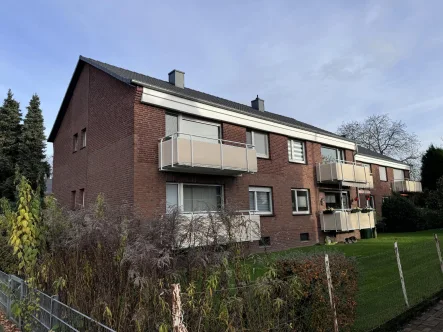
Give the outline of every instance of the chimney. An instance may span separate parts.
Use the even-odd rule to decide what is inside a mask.
[[[177,70],[173,69],[168,75],[169,75],[169,82],[177,87],[184,89],[184,72]]]
[[[251,107],[262,112],[266,111],[265,110],[264,104],[264,100],[260,99],[257,94],[257,96],[256,99],[251,101]]]

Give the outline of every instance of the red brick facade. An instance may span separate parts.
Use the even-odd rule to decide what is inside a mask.
[[[103,193],[110,204],[131,203],[148,218],[165,212],[166,200],[166,182],[210,184],[224,185],[224,203],[239,210],[249,210],[249,186],[272,187],[273,215],[261,216],[262,236],[271,236],[271,251],[323,242],[325,234],[320,230],[319,211],[325,210],[324,189],[339,190],[337,186],[318,186],[316,178],[316,164],[321,162],[321,144],[309,141],[305,143],[307,164],[292,163],[288,159],[287,137],[269,132],[269,159],[258,158],[258,172],[235,177],[169,172],[161,172],[158,168],[158,140],[165,135],[165,109],[141,103],[143,89],[126,84],[89,65],[85,65],[69,103],[68,108],[54,142],[54,194],[62,204],[69,205],[72,191],[86,190],[86,203],[92,203],[99,193]],[[291,189],[309,189],[311,210],[309,215],[293,215]],[[393,173],[392,169],[388,169],[388,182],[380,183],[377,165],[372,165],[374,180],[377,212],[381,206],[382,196],[389,195]],[[223,139],[246,143],[246,128],[230,123],[221,123]],[[87,128],[87,147],[73,153],[72,146],[72,136],[83,129]],[[353,207],[357,205],[357,188],[342,188],[349,190]],[[346,161],[354,161],[354,152],[346,149]],[[309,241],[300,241],[300,233],[309,233]],[[359,238],[359,231],[342,234],[342,238],[354,235]]]

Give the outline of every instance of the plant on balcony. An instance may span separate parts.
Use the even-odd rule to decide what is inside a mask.
[[[353,213],[357,213],[362,211],[362,209],[358,207],[354,208],[352,208],[350,212]]]
[[[330,207],[326,209],[323,211],[323,214],[333,214],[335,211],[335,209]]]
[[[373,208],[367,207],[360,210],[362,211],[360,212],[364,213],[368,213],[374,210]]]

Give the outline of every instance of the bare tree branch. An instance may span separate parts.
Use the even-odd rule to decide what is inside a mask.
[[[338,134],[342,135],[357,142],[360,145],[368,149],[376,152],[396,159],[407,164],[411,165],[411,177],[416,178],[419,176],[420,161],[421,155],[419,151],[420,144],[417,136],[413,133],[408,132],[405,122],[399,121],[394,121],[385,113],[380,115],[371,115],[361,122],[355,121],[344,123],[338,128]]]

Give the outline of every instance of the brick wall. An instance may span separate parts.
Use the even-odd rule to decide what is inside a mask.
[[[136,89],[121,82],[93,67],[85,65],[81,73],[59,130],[54,142],[54,175],[53,186],[54,194],[62,205],[70,206],[71,191],[85,189],[86,204],[93,203],[99,193],[104,193],[107,201],[111,204],[133,203],[133,123],[133,98]],[[80,132],[84,127],[87,131],[87,142],[86,147],[74,153],[72,149],[73,134],[78,133],[80,146]]]

